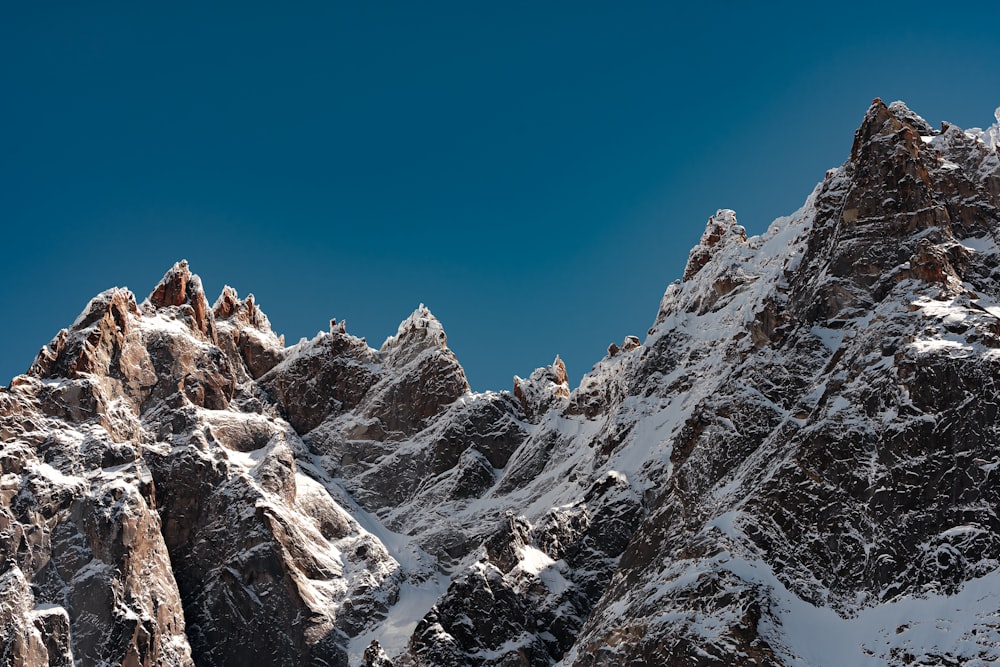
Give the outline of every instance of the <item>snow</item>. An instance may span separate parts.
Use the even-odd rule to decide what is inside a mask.
[[[841,344],[847,333],[846,328],[832,329],[816,325],[809,329],[813,335],[820,339],[823,344],[831,353],[835,352],[840,348]]]
[[[972,300],[972,302],[994,317],[1000,320],[1000,303],[995,301],[983,298]]]
[[[1000,252],[1000,248],[994,238],[990,236],[974,237],[961,239],[961,244],[968,249],[983,254],[995,254]]]
[[[224,448],[227,457],[233,462],[249,470],[258,464],[262,460],[266,448],[263,447],[258,449],[245,452]]]
[[[481,650],[476,651],[473,656],[481,660],[486,661],[497,660],[511,654],[517,655],[518,650],[531,642],[531,637],[521,632],[517,637],[509,639],[499,647],[495,649]]]
[[[964,357],[972,355],[974,351],[972,347],[968,345],[961,339],[953,338],[949,339],[928,338],[916,340],[910,345],[921,354],[934,353],[944,353],[954,357]]]
[[[372,540],[383,546],[391,560],[383,564],[383,575],[398,583],[396,590],[396,601],[392,603],[384,619],[372,618],[365,630],[349,640],[347,649],[351,664],[357,664],[373,639],[377,639],[388,655],[393,656],[404,651],[415,627],[435,603],[446,591],[451,580],[437,572],[432,558],[421,550],[413,538],[390,531],[375,516],[361,508],[339,484],[325,475],[315,456],[308,455],[296,462],[300,471],[296,476],[298,492],[306,494],[327,494],[350,518],[358,535]]]
[[[722,565],[746,580],[769,586],[779,625],[764,628],[764,635],[772,641],[789,664],[804,667],[837,667],[849,665],[877,667],[886,663],[892,655],[898,659],[904,652],[915,656],[916,664],[932,664],[922,661],[925,656],[932,660],[943,655],[957,656],[968,667],[996,664],[1000,657],[1000,571],[967,582],[957,595],[930,594],[925,597],[908,596],[873,607],[864,608],[854,618],[843,618],[828,608],[813,606],[791,593],[764,563],[734,559]]]
[[[406,581],[399,586],[398,601],[390,608],[386,618],[371,625],[368,630],[351,639],[347,649],[352,665],[360,659],[372,640],[378,640],[388,656],[396,656],[404,652],[416,626],[434,604],[447,590],[450,580],[443,577],[433,577],[422,582]]]
[[[59,486],[74,488],[80,488],[87,483],[83,477],[67,475],[45,462],[38,462],[33,464],[30,471],[34,474],[46,478],[55,484]]]
[[[524,545],[520,551],[520,560],[519,567],[524,571],[534,575],[538,575],[544,570],[552,566],[554,562],[549,556],[542,551],[530,545]]]
[[[983,359],[994,358],[1000,356],[1000,350],[972,341],[973,336],[954,332],[967,330],[974,332],[977,321],[985,315],[1000,319],[1000,304],[987,297],[969,298],[965,296],[948,299],[934,299],[924,295],[911,302],[912,306],[918,308],[923,315],[943,325],[944,331],[932,329],[925,335],[914,339],[910,344],[911,349],[920,354],[940,354],[955,358],[977,357]],[[976,309],[970,308],[975,305]]]
[[[757,587],[771,601],[758,629],[787,667],[840,667],[847,665],[862,667],[878,667],[894,656],[898,661],[904,652],[916,656],[910,664],[938,664],[942,655],[960,658],[963,665],[980,667],[1000,661],[1000,569],[966,583],[957,594],[905,595],[884,603],[863,607],[847,618],[828,607],[811,604],[789,590],[770,565],[758,558],[728,550],[683,568],[678,575],[666,580],[650,593],[655,596],[692,584],[704,570],[723,570],[737,576],[740,581]],[[706,529],[713,528],[730,537],[740,540],[739,511],[730,511],[708,523]],[[694,622],[696,632],[705,637],[714,637],[717,631],[715,619],[704,619]],[[944,534],[956,536],[981,530],[974,526],[956,526]]]
[[[969,136],[983,142],[988,147],[995,150],[1000,146],[1000,106],[994,111],[994,116],[997,122],[985,130],[977,127],[968,129],[964,132]]]
[[[574,585],[563,575],[569,573],[568,565],[564,561],[560,560],[541,570],[537,575],[552,596],[559,596],[566,591],[571,589]]]

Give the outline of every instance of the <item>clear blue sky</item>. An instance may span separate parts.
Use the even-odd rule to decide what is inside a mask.
[[[752,234],[798,207],[825,171],[846,159],[854,132],[872,98],[902,99],[934,125],[946,119],[964,127],[989,125],[1000,102],[1000,13],[995,4],[825,3],[770,4],[672,3],[231,3],[22,3],[0,8],[0,385],[27,368],[39,347],[75,318],[91,296],[113,285],[129,286],[142,299],[174,261],[187,257],[213,299],[226,283],[255,297],[289,343],[325,328],[330,317],[347,320],[348,330],[377,346],[422,301],[441,319],[475,389],[503,389],[560,353],[574,382],[626,334],[645,335],[666,286],[678,276],[710,213],[732,207]]]

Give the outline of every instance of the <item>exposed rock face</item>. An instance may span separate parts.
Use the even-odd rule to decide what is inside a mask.
[[[149,472],[135,445],[114,442],[114,435],[100,425],[101,415],[89,416],[80,431],[66,424],[62,415],[50,417],[31,409],[46,385],[23,375],[4,397],[5,432],[0,517],[0,543],[4,561],[0,597],[3,601],[3,636],[10,638],[1,654],[4,664],[101,664],[191,664],[184,617],[168,554],[163,541]],[[67,390],[61,400],[75,401],[80,395]]]
[[[689,418],[679,422],[670,447],[671,469],[602,600],[574,648],[569,664],[723,664],[741,658],[747,665],[827,664],[807,657],[808,643],[788,629],[792,616],[827,608],[859,626],[881,607],[914,619],[848,633],[855,659],[880,664],[956,664],[998,653],[996,632],[982,634],[981,619],[955,629],[964,639],[943,647],[921,639],[920,596],[953,595],[965,584],[994,572],[999,555],[994,510],[998,498],[986,472],[999,450],[992,418],[996,318],[988,311],[998,294],[994,271],[999,258],[992,236],[1000,223],[999,202],[982,175],[997,173],[997,149],[968,134],[951,138],[966,167],[956,166],[946,140],[898,103],[889,108],[877,100],[864,118],[847,165],[827,176],[803,209],[755,243],[757,257],[745,257],[741,249],[718,255],[700,269],[708,278],[670,287],[649,340],[647,365],[635,378],[673,404],[682,390]],[[717,269],[738,263],[739,299],[716,299]],[[703,312],[701,327],[681,323],[692,311]],[[757,326],[756,341],[739,336],[745,325]],[[714,329],[713,342],[698,341],[704,326]],[[698,377],[701,387],[687,386],[687,377]],[[828,620],[829,633],[846,632]]]
[[[549,366],[537,369],[526,380],[515,376],[513,392],[515,398],[519,401],[524,412],[530,419],[535,420],[554,408],[558,410],[565,407],[570,396],[570,390],[567,372],[564,362],[557,356],[553,363]]]
[[[873,102],[844,166],[830,171],[799,211],[749,239],[731,210],[711,217],[681,279],[668,287],[647,338],[626,337],[571,391],[562,360],[514,381],[513,392],[472,394],[438,320],[422,305],[376,350],[334,319],[328,332],[286,347],[254,300],[226,287],[212,307],[186,262],[175,264],[142,304],[126,289],[106,290],[44,348],[27,373],[0,390],[0,665],[328,665],[407,666],[770,665],[774,666],[984,664],[1000,662],[1000,488],[993,482],[1000,456],[1000,246],[1000,126],[970,133],[946,124],[938,132],[901,103]]]
[[[720,209],[715,215],[710,218],[698,245],[691,250],[684,273],[683,280],[687,281],[694,277],[713,257],[721,249],[733,243],[745,243],[747,239],[745,228],[737,223],[735,212],[727,209]]]

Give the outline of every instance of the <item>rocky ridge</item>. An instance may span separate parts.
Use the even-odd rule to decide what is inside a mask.
[[[165,665],[691,665],[992,664],[1000,659],[1000,489],[993,479],[1000,457],[996,417],[1000,363],[1000,130],[935,129],[902,104],[875,101],[864,117],[846,164],[829,172],[800,210],[749,239],[731,210],[713,215],[680,280],[669,286],[645,340],[629,335],[571,391],[562,360],[515,380],[512,392],[472,393],[439,321],[422,305],[376,350],[333,319],[328,332],[286,347],[254,300],[227,287],[212,306],[185,261],[172,267],[143,303],[119,287],[99,294],[0,396],[0,665]]]

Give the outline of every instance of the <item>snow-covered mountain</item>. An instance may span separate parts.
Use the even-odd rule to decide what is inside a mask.
[[[1000,663],[1000,246],[1000,122],[988,130],[934,129],[902,104],[874,101],[844,165],[827,173],[801,209],[749,239],[731,210],[713,215],[680,280],[669,286],[646,338],[627,336],[571,391],[561,359],[514,383],[512,392],[473,394],[437,320],[422,305],[376,350],[332,319],[329,332],[287,347],[255,303],[227,288],[210,307],[198,278],[180,261],[141,304],[128,289],[113,288],[92,299],[78,319],[43,348],[29,371],[0,390],[0,665],[236,665],[421,666],[762,665],[808,667],[855,665],[984,665]]]

